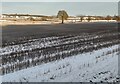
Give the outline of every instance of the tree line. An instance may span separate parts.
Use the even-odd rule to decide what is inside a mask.
[[[106,21],[113,20],[120,21],[120,16],[115,15],[113,16],[108,15],[106,16],[87,16],[83,15],[85,16],[81,15],[76,17],[80,17],[80,21],[83,22],[84,18],[84,17],[88,17],[86,19],[89,23],[91,20],[108,20]],[[65,19],[66,21],[68,17],[69,17],[67,12],[64,10],[60,10],[59,12],[58,10],[57,18],[61,19],[63,21],[61,23],[63,24]],[[93,19],[93,18],[94,18],[95,19]]]

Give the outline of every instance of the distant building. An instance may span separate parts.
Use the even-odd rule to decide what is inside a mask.
[[[36,19],[40,19],[44,17],[48,17],[47,16],[39,15],[35,15],[23,14],[2,14],[1,18],[3,19],[12,20],[14,19],[19,20],[20,19],[21,20],[25,20],[31,18]]]

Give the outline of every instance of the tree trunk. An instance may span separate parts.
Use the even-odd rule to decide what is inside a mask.
[[[62,15],[62,25],[64,23],[64,19]]]

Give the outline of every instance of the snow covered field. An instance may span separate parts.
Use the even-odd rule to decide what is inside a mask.
[[[18,25],[12,26],[4,26],[3,31],[3,41],[2,48],[0,48],[0,74],[3,76],[0,76],[3,82],[57,82],[98,82],[103,81],[107,82],[107,81],[111,82],[116,81],[120,78],[118,76],[117,78],[118,70],[118,57],[120,48],[118,48],[120,41],[118,38],[119,33],[118,30],[116,23],[85,23],[83,24],[72,24],[48,25],[36,25],[16,26]]]
[[[112,82],[117,80],[118,68],[118,56],[119,52],[118,45],[115,45],[107,48],[103,48],[98,50],[95,50],[92,52],[85,53],[74,56],[63,58],[65,59],[58,60],[44,64],[43,64],[33,67],[25,69],[12,73],[11,73],[1,76],[3,82],[91,82],[89,81],[98,82],[102,81],[107,82]]]
[[[2,62],[0,65],[0,68],[2,72],[2,75],[15,72],[17,71],[31,67],[37,66],[39,65],[53,61],[59,60],[68,57],[76,55],[81,54],[88,52],[93,52],[93,50],[98,50],[105,47],[109,47],[111,46],[119,43],[119,39],[116,37],[118,34],[117,32],[113,32],[109,33],[99,34],[101,32],[98,32],[91,35],[87,34],[87,33],[79,35],[70,35],[55,37],[48,37],[37,39],[32,39],[22,44],[22,43],[17,45],[5,46],[7,47],[0,48],[0,54]],[[109,38],[110,37],[112,38]]]

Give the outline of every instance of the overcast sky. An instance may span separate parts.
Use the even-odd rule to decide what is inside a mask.
[[[69,15],[114,15],[116,14],[117,16],[118,12],[118,3],[116,2],[2,2],[2,13],[18,13],[23,14],[21,13],[28,14],[33,14],[48,15],[56,15],[59,10],[66,10]]]
[[[0,0],[3,2],[119,2],[120,0]]]

